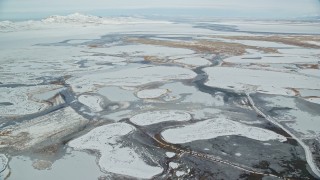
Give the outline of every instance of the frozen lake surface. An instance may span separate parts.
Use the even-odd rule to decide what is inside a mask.
[[[118,18],[104,18],[76,13],[68,16],[52,16],[43,20],[18,22],[0,21],[0,179],[14,180],[21,179],[94,179],[208,179],[320,179],[320,26],[318,22],[282,21],[256,21],[230,20],[210,22],[206,21],[187,21],[179,22],[126,17]]]

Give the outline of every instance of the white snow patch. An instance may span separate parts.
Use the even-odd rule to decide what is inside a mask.
[[[167,101],[171,101],[182,100],[180,101],[184,103],[203,104],[209,106],[222,106],[224,105],[223,96],[217,95],[210,95],[210,94],[199,91],[196,87],[192,86],[185,85],[180,82],[176,82],[178,83],[172,83],[166,84],[160,87],[160,88],[167,89],[170,91],[164,96],[164,100]]]
[[[179,144],[186,143],[198,140],[208,139],[212,139],[221,136],[235,135],[242,136],[260,141],[278,140],[282,142],[287,140],[284,136],[275,133],[269,130],[264,129],[246,125],[224,118],[219,118],[211,119],[195,123],[195,124],[188,125],[181,127],[169,129],[162,132],[161,134],[165,140],[171,143]]]
[[[239,157],[243,154],[239,153],[235,153],[236,154],[234,155]]]
[[[73,132],[77,131],[89,121],[76,113],[71,107],[67,107],[50,113],[46,115],[35,118],[28,121],[23,121],[22,123],[11,125],[1,129],[0,133],[10,132],[11,133],[5,136],[0,136],[0,140],[2,143],[0,147],[9,147],[18,150],[22,150],[30,148],[42,142],[49,140],[53,142],[57,141],[61,138],[73,133]]]
[[[44,92],[41,93],[40,91],[39,95],[37,92],[37,94],[33,94],[32,97],[34,99],[41,100],[39,101],[47,100],[52,98],[56,95],[63,90],[67,89],[65,88],[56,88],[58,89],[51,90]]]
[[[298,73],[300,73],[316,77],[320,78],[320,69],[302,69],[298,71],[300,72]]]
[[[90,15],[78,13],[74,13],[69,15],[64,16],[56,15],[51,16],[40,21],[46,24],[59,23],[66,24],[64,23],[73,24],[95,24],[99,25],[103,24],[107,25],[114,24],[120,24],[141,23],[154,23],[154,21],[143,19],[136,18],[132,17],[117,17],[111,18],[101,17]]]
[[[5,179],[9,173],[9,172],[8,165],[7,167],[9,161],[7,157],[3,154],[0,154],[0,179]]]
[[[122,57],[110,56],[77,56],[79,57],[75,57],[74,60],[80,61],[81,60],[85,60],[91,62],[95,64],[102,65],[108,63],[117,63],[126,62],[126,59]]]
[[[296,74],[290,73],[276,72],[270,71],[256,70],[235,68],[225,67],[211,67],[203,69],[209,75],[209,80],[205,84],[209,86],[222,88],[229,89],[237,91],[258,92],[270,94],[291,95],[295,95],[293,91],[289,90],[288,88],[303,88],[307,87],[311,89],[320,89],[320,79],[313,77],[308,77]]]
[[[129,147],[124,147],[121,141],[121,137],[130,133],[136,129],[132,126],[124,123],[115,123],[95,128],[88,133],[83,136],[69,142],[69,146],[70,146],[78,150],[94,150],[98,151],[101,156],[98,161],[100,168],[104,171],[120,174],[126,175],[139,178],[152,178],[153,176],[162,172],[162,168],[158,166],[151,166],[145,163],[141,157],[137,154],[135,150]]]
[[[177,174],[175,175],[179,177],[185,174],[185,172],[183,171],[176,171],[175,173]]]
[[[33,99],[30,97],[34,94],[44,93],[44,91],[50,91],[54,88],[57,88],[57,86],[31,86],[27,87],[20,87],[12,88],[0,87],[0,102],[12,103],[12,105],[2,106],[1,106],[0,110],[0,114],[3,116],[16,116],[29,114],[36,113],[45,109],[49,106],[49,105],[44,102],[41,102],[41,100],[35,101],[38,99]],[[50,97],[52,96],[41,96],[40,94],[40,98]]]
[[[218,115],[218,114],[222,113],[222,111],[218,109],[210,108],[202,108],[200,109],[194,109],[191,111],[189,112],[193,115],[194,119],[208,119]]]
[[[95,112],[98,112],[103,110],[103,108],[101,106],[102,102],[103,104],[103,100],[100,96],[90,95],[82,95],[78,97],[79,102],[80,102],[85,105],[89,107],[89,108]]]
[[[170,162],[169,165],[170,168],[175,169],[179,167],[179,164],[174,162]]]
[[[214,22],[215,24],[228,25],[235,25],[239,31],[263,32],[278,33],[286,33],[290,32],[291,33],[312,34],[316,34],[320,33],[320,28],[319,23],[309,22],[303,22],[281,21],[261,21],[257,20],[257,21],[235,20],[230,20],[224,21],[226,20],[218,22]]]
[[[211,65],[211,62],[204,58],[198,57],[190,57],[188,58],[184,58],[176,60],[174,60],[174,62],[183,64],[193,66],[197,66],[195,67],[202,66],[207,66]]]
[[[319,61],[316,58],[312,57],[305,57],[290,55],[269,54],[262,54],[258,53],[256,54],[245,55],[239,56],[234,56],[223,60],[224,62],[235,63],[247,63],[266,64],[272,64],[291,63],[314,63]]]
[[[166,152],[166,156],[170,158],[174,157],[176,154],[172,152]]]
[[[135,67],[123,69],[117,71],[97,72],[93,74],[92,73],[84,75],[80,77],[75,77],[67,80],[67,83],[72,84],[73,91],[80,92],[87,92],[95,88],[94,84],[95,85],[108,86],[130,86],[134,87],[142,85],[153,82],[159,82],[168,81],[176,79],[193,79],[197,74],[190,70],[178,67],[154,66],[138,66],[140,67]]]
[[[312,97],[310,98],[305,98],[305,100],[306,100],[313,103],[320,104],[320,97]]]
[[[109,87],[105,87],[98,90],[98,93],[109,99],[109,100],[114,102],[123,101],[135,101],[139,99],[134,96],[134,92],[130,90],[123,89],[119,87],[111,86],[107,86]]]
[[[112,113],[102,116],[102,118],[104,118],[111,119],[115,121],[119,121],[125,118],[128,118],[132,116],[133,111],[131,110],[121,110],[123,111],[119,111]]]
[[[320,131],[319,127],[320,127],[319,115],[312,112],[307,111],[307,109],[301,108],[300,108],[299,104],[294,98],[286,97],[278,96],[280,97],[264,97],[263,100],[268,103],[267,104],[268,107],[286,107],[291,109],[289,110],[283,111],[279,117],[275,117],[275,118],[278,122],[283,121],[287,121],[286,126],[293,131],[295,135],[296,135],[300,138],[309,137],[313,137],[315,138],[320,136]]]
[[[71,39],[73,40],[68,40],[68,42],[66,43],[73,44],[79,44],[84,43],[90,41],[89,39]]]
[[[136,115],[130,118],[130,121],[138,125],[143,126],[154,124],[162,122],[173,121],[187,121],[191,119],[191,115],[189,113],[182,111],[171,110],[168,110],[164,111],[150,111],[145,113],[139,114]]]
[[[95,51],[99,52],[113,55],[126,54],[133,56],[139,57],[142,56],[153,56],[162,58],[175,56],[184,55],[189,55],[194,53],[194,51],[187,49],[181,48],[177,48],[162,46],[154,45],[140,44],[136,44],[134,45],[116,46],[112,46],[110,47],[97,50]]]
[[[309,55],[313,56],[318,55],[320,54],[320,49],[306,48],[294,48],[290,49],[278,49],[278,53],[279,52],[283,54],[290,55],[296,55],[311,56]],[[316,59],[319,59],[315,57],[313,57]]]
[[[148,99],[157,98],[167,93],[169,91],[166,89],[145,89],[143,90],[142,90],[138,92],[137,91],[137,96],[142,99]]]
[[[311,44],[320,46],[320,42],[318,41],[306,41],[306,42]]]

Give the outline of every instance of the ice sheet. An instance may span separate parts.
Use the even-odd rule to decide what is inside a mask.
[[[143,126],[159,123],[169,121],[187,121],[191,119],[191,115],[189,113],[181,111],[169,110],[167,111],[150,111],[145,113],[139,114],[136,115],[130,118],[130,121],[138,125]]]
[[[100,155],[98,163],[100,167],[103,171],[126,175],[138,178],[151,178],[153,176],[162,172],[162,168],[158,166],[154,166],[148,165],[132,147],[124,146],[121,140],[121,137],[131,133],[135,128],[129,124],[121,123],[115,123],[113,124],[105,125],[94,129],[88,133],[76,139],[69,142],[69,147],[70,146],[78,150],[93,150],[98,151]]]
[[[203,69],[209,76],[209,81],[205,84],[209,86],[223,88],[232,90],[237,91],[258,92],[270,94],[291,95],[295,93],[287,88],[303,88],[307,87],[311,89],[320,89],[320,79],[313,77],[308,77],[292,73],[287,73],[270,71],[258,70],[236,68],[224,67],[212,67]]]
[[[189,125],[187,125],[180,127],[168,129],[162,132],[161,134],[165,140],[171,143],[177,144],[181,144],[190,142],[198,140],[212,139],[221,136],[237,135],[260,141],[264,141],[277,140],[282,142],[287,140],[284,136],[275,133],[269,130],[264,129],[246,125],[230,120],[226,118],[221,117],[218,118],[206,120]]]
[[[142,90],[138,92],[137,91],[137,96],[142,99],[148,99],[157,98],[167,93],[168,90],[166,89],[145,89],[143,90]]]

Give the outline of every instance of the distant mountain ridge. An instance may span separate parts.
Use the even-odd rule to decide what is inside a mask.
[[[79,25],[84,25],[88,24],[95,25],[121,24],[126,24],[149,23],[170,23],[167,21],[153,20],[143,19],[145,18],[129,17],[103,17],[78,13],[74,13],[69,15],[64,16],[58,15],[53,15],[48,17],[41,20],[32,20],[16,22],[8,21],[0,21],[0,32],[8,32],[22,30],[41,28],[42,26],[46,26],[52,24],[57,24],[66,25],[70,24]]]

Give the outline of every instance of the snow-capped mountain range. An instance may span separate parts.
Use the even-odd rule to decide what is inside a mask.
[[[32,20],[19,22],[5,21],[0,21],[0,32],[9,32],[21,30],[36,29],[40,28],[43,26],[52,25],[50,24],[63,25],[84,25],[88,24],[95,25],[121,24],[128,24],[151,23],[159,23],[159,21],[155,21],[141,18],[131,17],[117,17],[113,18],[107,17],[102,17],[90,15],[87,15],[79,13],[75,13],[68,15],[64,16],[58,15],[53,15],[46,18],[38,21]],[[165,22],[160,22],[163,23]]]

